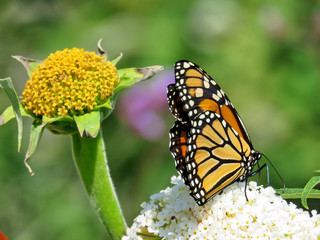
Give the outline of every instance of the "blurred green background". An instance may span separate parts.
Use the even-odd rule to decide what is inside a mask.
[[[174,162],[168,149],[168,132],[174,121],[168,110],[164,94],[155,99],[146,89],[153,83],[160,92],[165,92],[165,85],[160,83],[172,79],[172,65],[181,58],[195,61],[212,76],[229,96],[244,121],[256,149],[266,154],[281,174],[288,187],[303,187],[307,180],[314,175],[313,170],[320,169],[319,159],[320,151],[320,4],[316,1],[285,1],[187,0],[146,0],[78,1],[2,0],[0,6],[0,78],[11,76],[19,96],[28,78],[22,66],[9,56],[21,55],[42,60],[52,52],[66,48],[78,47],[95,52],[97,39],[103,37],[102,45],[112,59],[123,53],[124,57],[118,64],[118,68],[163,65],[166,70],[145,84],[123,93],[119,97],[120,107],[103,124],[104,137],[106,142],[111,173],[129,226],[140,211],[140,204],[154,194],[170,185],[170,177],[175,174]],[[30,162],[36,175],[31,178],[22,161],[27,148],[30,122],[27,118],[24,122],[24,139],[21,154],[17,153],[17,129],[15,120],[0,128],[0,229],[11,239],[19,240],[50,239],[106,239],[106,233],[91,208],[73,163],[71,149],[70,137],[53,135],[46,130],[35,155]],[[125,114],[133,109],[125,99],[132,90],[132,96],[137,102],[152,101],[152,106],[140,107],[137,113]],[[152,115],[148,124],[147,133],[134,127],[143,117]],[[10,103],[4,92],[0,89],[0,109],[1,113]],[[270,169],[271,185],[279,189],[282,185],[274,170]],[[310,207],[320,209],[319,201],[310,201]],[[147,136],[153,128],[158,129],[155,135]],[[265,181],[265,172],[261,177]]]

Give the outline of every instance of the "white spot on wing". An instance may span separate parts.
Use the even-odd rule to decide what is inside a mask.
[[[223,120],[221,122],[224,128],[226,127],[226,122],[227,121]]]
[[[220,99],[220,97],[219,97],[215,94],[213,92],[212,97],[213,99],[218,102]]]
[[[195,95],[197,98],[201,98],[203,95],[203,90],[200,88],[196,88]]]
[[[189,68],[190,66],[190,64],[186,62],[184,62],[183,65],[184,68]]]

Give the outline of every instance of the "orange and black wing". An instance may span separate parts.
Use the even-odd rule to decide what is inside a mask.
[[[211,111],[206,111],[197,116],[192,123],[189,131],[190,133],[187,143],[187,155],[184,163],[187,174],[187,180],[189,183],[191,195],[199,205],[203,205],[211,198],[222,191],[225,187],[238,180],[244,180],[256,162],[252,162],[248,161],[253,150],[241,135],[238,134],[230,124],[223,119],[221,115]]]
[[[174,125],[169,132],[170,142],[169,148],[175,160],[175,165],[177,170],[184,180],[185,184],[189,185],[189,181],[187,179],[187,172],[185,168],[185,159],[187,155],[187,142],[189,133],[188,132],[188,127],[187,125],[180,122],[181,121],[176,121]]]
[[[171,84],[167,86],[167,100],[169,104],[169,108],[173,116],[178,120],[185,123],[190,121],[189,120],[187,115],[187,111],[184,108],[184,103],[182,102],[178,92],[177,92],[174,84]]]
[[[240,117],[230,101],[218,84],[200,67],[191,61],[182,60],[177,62],[174,67],[175,71],[175,85],[174,83],[175,90],[171,85],[171,91],[177,95],[175,99],[179,99],[179,104],[176,102],[169,102],[169,106],[179,112],[179,114],[173,114],[177,116],[183,115],[183,118],[192,121],[200,114],[206,111],[211,111],[217,113],[222,116],[223,119],[227,121],[229,125],[233,127],[249,144],[252,147],[251,141],[246,129]],[[179,108],[173,106],[174,104],[179,105]]]
[[[190,188],[190,194],[196,201],[199,205],[203,205],[211,198],[219,193],[226,187],[236,181],[242,181],[247,179],[251,172],[254,166],[260,158],[261,154],[253,149],[249,136],[241,119],[230,101],[223,91],[209,75],[197,65],[189,61],[182,60],[175,64],[175,84],[168,85],[168,92],[167,96],[170,110],[177,120],[170,131],[170,150],[174,157],[176,162],[176,168],[186,183]]]

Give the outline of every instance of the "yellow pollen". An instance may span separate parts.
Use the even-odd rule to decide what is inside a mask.
[[[52,117],[66,115],[81,115],[93,110],[94,106],[105,103],[112,94],[115,86],[119,83],[119,79],[115,65],[104,58],[93,52],[84,51],[84,49],[72,48],[50,54],[32,73],[31,77],[27,82],[24,90],[22,94],[23,98],[22,103],[26,109],[38,116],[43,116]]]

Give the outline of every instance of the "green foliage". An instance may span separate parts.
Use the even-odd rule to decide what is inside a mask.
[[[317,189],[313,189],[316,185],[320,183],[320,176],[313,176],[308,182],[305,186],[304,188],[286,188],[284,192],[282,189],[277,189],[276,191],[282,198],[287,199],[295,199],[300,198],[302,204],[304,208],[309,209],[307,202],[307,199],[310,198],[316,199],[320,199],[320,190]]]
[[[34,174],[31,168],[28,164],[27,162],[29,159],[34,153],[35,152],[40,140],[44,130],[45,126],[44,124],[34,121],[31,127],[30,136],[30,138],[28,150],[26,154],[24,162],[26,166],[31,174],[31,175],[35,175]]]
[[[18,151],[20,151],[21,144],[22,138],[22,132],[23,130],[22,119],[18,97],[14,88],[12,82],[11,78],[7,78],[3,79],[0,79],[0,86],[6,93],[11,102],[12,106],[12,109],[17,121],[18,125]],[[6,115],[0,116],[0,125],[7,121],[10,117],[7,116],[9,115],[13,116],[12,115],[10,110],[6,112]]]
[[[311,198],[315,198],[320,199],[320,190],[316,191],[318,192],[316,194],[313,188],[320,183],[320,176],[315,176],[311,178],[306,185],[303,190],[301,198],[302,205],[307,209],[309,209],[307,202],[307,197]]]

